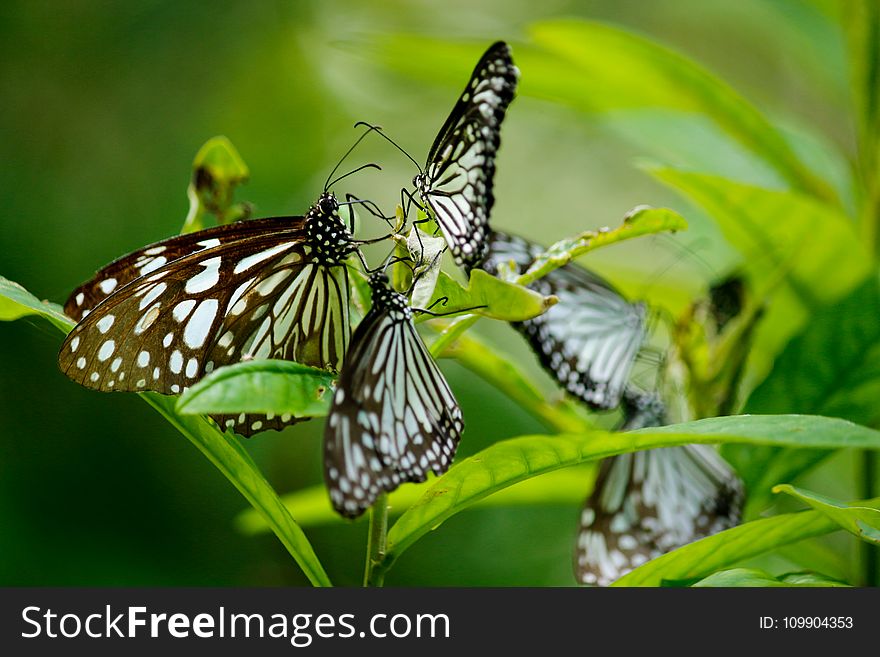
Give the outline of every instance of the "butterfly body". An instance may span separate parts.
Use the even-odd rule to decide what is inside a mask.
[[[350,339],[349,282],[344,260],[357,248],[338,210],[338,203],[332,193],[324,193],[303,217],[280,217],[245,221],[180,236],[143,248],[110,264],[70,295],[65,309],[80,321],[63,343],[58,361],[63,373],[84,386],[103,391],[154,391],[166,394],[178,394],[216,368],[243,360],[280,358],[337,371]],[[264,427],[281,428],[281,418],[256,419],[221,416],[224,426],[232,419],[236,430],[247,435]]]
[[[494,203],[493,187],[495,170],[495,157],[500,145],[500,127],[508,106],[514,97],[520,71],[513,63],[509,45],[498,41],[486,51],[476,66],[466,87],[438,134],[430,150],[424,170],[414,178],[413,183],[423,206],[440,226],[457,264],[469,267],[479,262],[483,256],[489,231],[489,216]]]
[[[345,517],[356,517],[372,504],[380,493],[393,490],[402,483],[424,481],[429,471],[441,475],[451,464],[463,427],[461,411],[442,374],[415,329],[412,311],[405,296],[390,289],[386,275],[379,273],[370,277],[373,306],[356,330],[342,369],[325,430],[324,472],[333,505]]]

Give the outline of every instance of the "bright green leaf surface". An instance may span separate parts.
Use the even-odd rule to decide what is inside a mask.
[[[657,178],[705,209],[717,223],[729,242],[742,253],[748,267],[758,267],[771,275],[777,270],[784,274],[792,289],[804,305],[810,308],[836,300],[848,293],[868,275],[871,269],[870,253],[857,235],[851,220],[837,209],[800,194],[774,190],[738,183],[721,177],[660,167],[652,167],[648,170]]]
[[[444,297],[448,299],[446,303],[435,305],[431,312],[447,314],[471,311],[480,315],[506,321],[522,321],[540,315],[555,302],[555,297],[545,297],[538,293],[523,286],[501,280],[480,269],[475,269],[471,273],[467,288],[463,287],[444,272],[441,272],[434,290],[433,300]],[[418,313],[417,318],[429,319],[430,315]]]
[[[568,67],[548,61],[538,74],[532,75],[534,87],[524,74],[523,91],[560,101],[588,111],[650,107],[700,113],[712,119],[725,132],[767,162],[795,187],[820,198],[830,199],[834,196],[828,185],[798,159],[778,131],[759,111],[725,82],[688,58],[640,36],[601,23],[570,20],[537,23],[530,31],[533,41],[571,65],[582,84],[573,84]],[[526,68],[530,64],[527,58],[522,64]]]
[[[239,491],[263,517],[312,583],[317,586],[331,586],[330,581],[306,536],[248,454],[234,436],[220,432],[216,427],[202,417],[182,417],[174,411],[175,399],[154,393],[141,393],[142,397],[196,446],[208,459]]]
[[[753,391],[745,407],[747,413],[765,414],[793,411],[839,417],[870,426],[879,420],[877,400],[880,396],[880,285],[876,277],[871,278],[843,300],[816,313],[802,334],[792,340],[777,359],[769,377]],[[793,452],[773,447],[732,445],[724,448],[723,453],[743,477],[750,494],[747,515],[752,515],[767,505],[772,485],[789,481],[821,461],[829,452],[804,450]]]
[[[773,487],[773,493],[785,493],[800,500],[829,517],[849,532],[862,539],[876,545],[880,545],[880,510],[863,506],[845,504],[822,495],[786,484]]]
[[[318,417],[327,415],[336,375],[326,371],[283,360],[259,360],[234,364],[217,370],[195,384],[180,397],[176,407],[177,411],[186,415],[217,413],[236,413],[240,412],[290,414],[296,417]]]
[[[57,304],[46,301],[41,301],[20,285],[1,276],[0,277],[0,321],[12,321],[23,317],[35,315],[43,317],[66,333],[76,324],[64,314],[62,307]]]
[[[709,419],[624,433],[593,431],[576,435],[526,436],[502,441],[455,465],[434,483],[418,503],[405,513],[389,531],[386,567],[414,542],[453,515],[486,497],[518,482],[564,467],[627,452],[692,443],[740,442],[744,443],[827,448],[854,447],[880,449],[880,432],[834,418],[780,415],[776,416],[735,416]]]
[[[675,211],[665,208],[654,208],[647,206],[640,206],[631,210],[625,217],[622,225],[613,230],[607,229],[600,231],[587,231],[575,237],[561,240],[552,245],[532,263],[528,271],[516,279],[517,284],[526,285],[541,278],[550,272],[593,250],[630,239],[665,232],[674,232],[688,229],[687,222]]]
[[[474,506],[483,507],[542,505],[561,505],[573,507],[582,503],[589,491],[594,474],[594,468],[589,466],[564,469],[527,480],[480,501]],[[322,485],[316,485],[281,497],[283,503],[297,519],[299,525],[304,527],[348,522],[332,509],[326,487]],[[424,483],[403,485],[388,496],[390,516],[399,516],[419,500],[437,479],[432,478]],[[252,509],[246,509],[235,519],[240,530],[247,534],[263,533],[269,530],[265,517]]]
[[[245,450],[234,437],[221,432],[204,418],[181,416],[175,410],[176,398],[155,393],[140,393],[141,397],[162,415],[205,455],[259,512],[314,585],[327,586],[332,585],[307,538]],[[55,305],[44,304],[19,285],[0,277],[0,312],[8,312],[9,317],[0,313],[0,319],[14,319],[31,314],[43,315],[66,333],[74,326],[74,322],[56,310]]]
[[[796,573],[784,575],[778,578],[759,570],[753,569],[739,568],[717,572],[692,585],[696,587],[847,587],[845,583],[814,573]]]
[[[689,544],[650,561],[617,580],[612,586],[660,586],[665,581],[690,581],[704,578],[717,571],[731,567],[744,560],[802,540],[830,533],[838,529],[837,523],[819,511],[807,511],[780,515],[749,522]],[[880,509],[880,498],[860,504]]]

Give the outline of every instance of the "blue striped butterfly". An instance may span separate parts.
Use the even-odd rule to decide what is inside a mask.
[[[454,456],[463,428],[462,412],[444,377],[415,329],[413,314],[406,297],[391,288],[384,272],[370,274],[372,307],[355,331],[351,348],[346,355],[325,427],[324,475],[333,507],[345,517],[353,518],[362,514],[381,493],[395,490],[402,482],[423,482],[430,470],[439,475],[447,470]]]
[[[243,360],[281,358],[331,370],[339,369],[350,340],[349,283],[346,260],[358,247],[339,211],[340,204],[332,193],[325,191],[305,215],[248,220],[178,236],[144,247],[109,264],[71,294],[65,305],[65,313],[79,321],[61,346],[58,365],[69,378],[89,388],[104,391],[154,391],[165,394],[178,394],[216,368]],[[280,429],[297,420],[289,416],[240,415],[214,417],[220,424],[246,436],[267,429]]]
[[[413,183],[423,206],[439,224],[457,265],[469,267],[480,261],[486,249],[490,213],[494,203],[493,187],[495,170],[495,157],[500,145],[500,128],[507,109],[515,94],[519,73],[513,62],[510,48],[505,42],[497,42],[488,48],[477,64],[466,87],[437,135],[429,152],[424,170],[414,177]]]
[[[595,409],[611,409],[619,404],[632,367],[646,336],[646,309],[644,303],[630,303],[609,283],[594,273],[570,262],[529,285],[543,295],[556,295],[559,302],[539,317],[514,325],[527,339],[543,366],[571,394]],[[487,255],[479,267],[496,275],[500,266],[512,264],[516,273],[524,273],[544,248],[517,236],[496,231],[491,234]]]
[[[743,498],[742,483],[730,467],[711,446],[687,445],[624,454],[608,459],[603,463],[593,491],[582,510],[575,552],[575,572],[579,583],[605,586],[642,564],[669,551],[736,525],[741,517]],[[628,391],[624,397],[624,431],[666,424],[666,408],[656,395]]]

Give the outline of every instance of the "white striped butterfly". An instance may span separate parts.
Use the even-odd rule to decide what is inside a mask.
[[[559,302],[539,317],[514,325],[527,339],[543,366],[568,392],[596,409],[611,409],[619,404],[633,364],[646,336],[646,306],[642,303],[630,303],[608,282],[581,266],[571,263],[554,270],[529,286],[544,295],[556,295]],[[523,273],[545,249],[520,237],[496,231],[491,234],[487,255],[479,267],[492,274],[497,274],[499,266],[512,263],[517,273]]]
[[[603,463],[593,491],[582,510],[575,552],[575,572],[579,583],[605,586],[642,564],[669,551],[736,525],[741,517],[743,498],[742,483],[730,467],[712,447],[704,445],[687,445],[625,454],[608,459]],[[665,407],[656,395],[628,392],[623,403],[625,422],[624,431],[666,424]]]
[[[280,217],[242,221],[176,237],[144,247],[111,263],[71,294],[64,310],[79,322],[64,341],[59,356],[59,367],[69,378],[87,387],[103,391],[152,391],[176,395],[214,369],[240,360],[279,358],[337,371],[350,341],[349,282],[345,260],[358,246],[338,212],[339,204],[332,192],[324,192],[304,216]],[[244,415],[214,417],[222,424],[245,436],[267,429],[279,429],[297,419],[286,416],[273,417]]]
[[[438,223],[450,248],[456,264],[469,267],[480,261],[485,251],[489,225],[489,216],[494,203],[493,186],[495,170],[495,157],[500,145],[500,127],[508,106],[514,97],[520,73],[513,63],[510,47],[505,42],[496,42],[486,50],[476,66],[466,87],[433,142],[423,171],[414,177],[413,183],[423,206]]]
[[[452,392],[414,326],[413,314],[406,297],[390,288],[388,278],[383,272],[375,272],[369,277],[373,305],[354,333],[351,348],[346,355],[325,427],[324,456],[324,474],[333,507],[345,517],[353,518],[362,514],[381,493],[395,490],[401,483],[425,481],[429,470],[439,475],[447,470],[454,456],[463,428],[462,413]]]

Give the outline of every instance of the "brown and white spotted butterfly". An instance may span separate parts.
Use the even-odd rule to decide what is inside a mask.
[[[87,387],[103,391],[154,391],[165,394],[178,394],[216,368],[244,360],[278,358],[338,371],[350,340],[349,282],[345,261],[358,247],[339,213],[339,204],[332,192],[324,192],[306,215],[248,220],[175,237],[140,249],[109,264],[71,294],[64,311],[79,322],[60,347],[59,366],[69,378]],[[237,416],[215,416],[220,424],[247,436],[262,430],[283,428],[298,418],[241,414]]]
[[[593,491],[582,510],[578,539],[575,551],[575,571],[579,583],[605,586],[642,564],[669,551],[736,525],[741,517],[743,498],[743,483],[716,451],[708,445],[687,445],[624,454],[605,460]],[[625,431],[665,424],[666,409],[656,395],[628,391],[624,398]]]

